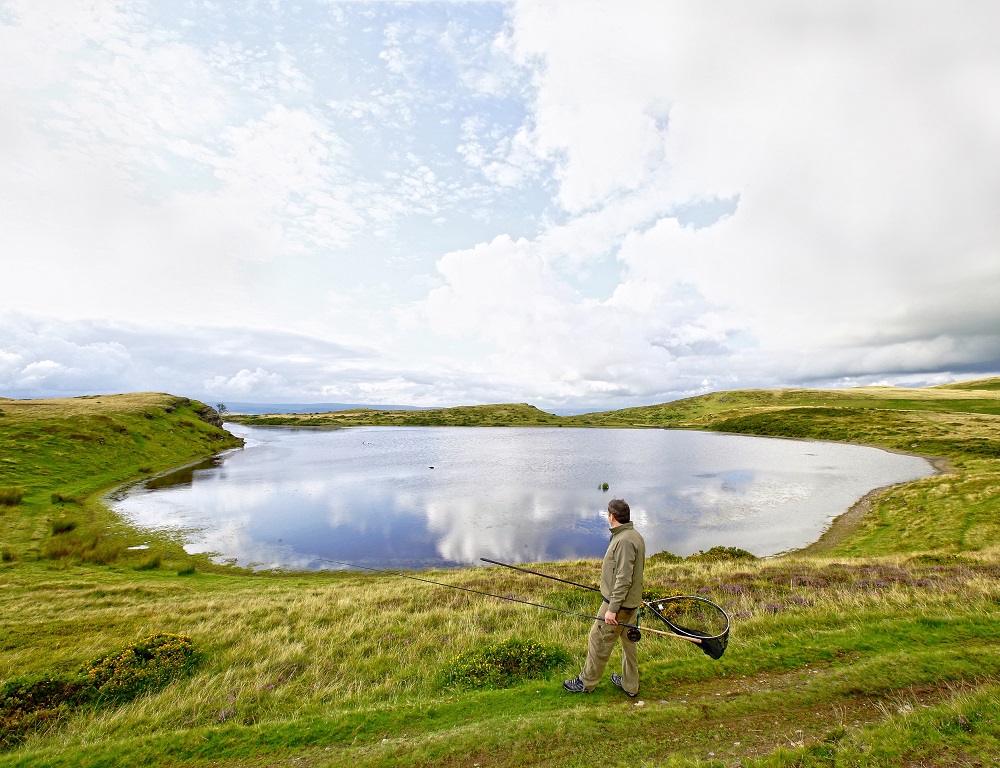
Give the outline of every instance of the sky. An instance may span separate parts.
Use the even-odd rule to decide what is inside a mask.
[[[554,411],[605,410],[747,387],[921,386],[1000,373],[1000,4],[989,1],[855,0],[809,3],[794,0],[453,2],[0,0],[0,397],[48,397],[160,390],[211,402],[331,402],[433,406],[522,401]]]

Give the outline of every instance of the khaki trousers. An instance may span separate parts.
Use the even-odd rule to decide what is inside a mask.
[[[620,640],[622,647],[622,670],[623,688],[630,693],[637,693],[639,688],[637,644],[626,637],[627,628],[617,625],[609,625],[601,621],[595,621],[588,636],[588,651],[585,665],[580,677],[586,690],[591,690],[600,682],[606,666],[616,643]],[[637,609],[623,610],[618,611],[617,621],[633,624],[637,614]],[[603,602],[599,613],[602,617],[609,608],[608,603]]]

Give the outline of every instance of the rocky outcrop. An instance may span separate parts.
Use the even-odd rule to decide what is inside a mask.
[[[204,404],[196,413],[200,419],[216,427],[221,428],[223,427],[223,421],[218,411],[214,408]]]

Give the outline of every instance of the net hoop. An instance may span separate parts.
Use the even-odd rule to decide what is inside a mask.
[[[644,606],[648,607],[658,618],[670,627],[672,631],[685,636],[711,640],[725,640],[729,634],[731,623],[728,613],[720,606],[711,600],[703,597],[691,595],[675,595],[665,598],[644,602]],[[716,634],[696,633],[669,620],[662,613],[663,609],[662,604],[682,600],[694,600],[705,604],[716,610],[725,620],[725,628]]]

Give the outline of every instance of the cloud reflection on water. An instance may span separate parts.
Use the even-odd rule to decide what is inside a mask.
[[[716,545],[737,546],[764,555],[803,545],[817,538],[829,521],[872,488],[932,474],[931,466],[922,459],[855,446],[663,430],[468,428],[364,428],[330,431],[273,430],[233,427],[248,440],[246,447],[171,483],[154,490],[137,487],[113,505],[140,527],[181,530],[189,552],[210,552],[248,567],[318,569],[342,560],[370,567],[444,567],[477,562],[481,556],[509,562],[534,562],[602,556],[608,538],[605,509],[612,496],[626,497],[650,554],[665,550],[684,555]],[[597,489],[601,482],[610,483],[610,493]]]

